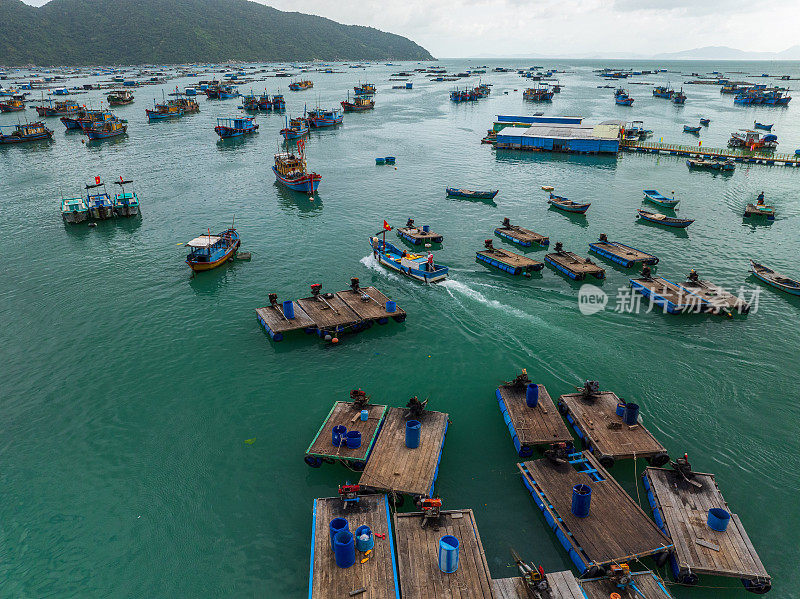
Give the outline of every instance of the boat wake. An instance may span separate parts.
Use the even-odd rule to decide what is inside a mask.
[[[389,280],[400,281],[403,279],[387,269],[381,266],[372,254],[364,257],[358,261],[367,268],[383,275]]]
[[[455,293],[460,294],[492,308],[499,310],[507,314],[533,322],[542,323],[541,319],[530,314],[522,310],[509,306],[498,301],[487,298],[484,294],[461,282],[452,279],[448,279],[438,284],[439,286],[444,287],[451,296],[455,298]]]

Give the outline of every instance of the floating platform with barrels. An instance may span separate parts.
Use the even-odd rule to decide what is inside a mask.
[[[438,476],[439,464],[448,426],[448,414],[425,409],[427,400],[421,402],[414,396],[406,408],[389,408],[377,439],[358,483],[367,491],[377,491],[390,493],[393,503],[399,505],[407,494],[414,499],[433,496],[435,482]]]
[[[593,453],[604,467],[609,468],[619,459],[629,459],[644,458],[650,463],[656,466],[662,466],[670,460],[666,450],[644,426],[640,421],[639,405],[632,402],[624,402],[612,391],[600,391],[598,381],[586,381],[585,385],[578,393],[561,395],[558,402],[558,410],[564,414],[586,448]]]
[[[611,574],[603,577],[594,578],[576,579],[571,571],[546,573],[547,588],[541,590],[528,588],[522,577],[517,577],[493,580],[494,599],[606,599],[617,596],[621,599],[672,599],[672,595],[667,590],[663,580],[652,571],[646,570],[635,572],[630,571],[628,564],[622,563]]]
[[[771,588],[771,579],[760,559],[738,515],[731,512],[718,487],[713,474],[693,472],[686,456],[682,457],[673,462],[672,469],[648,467],[643,474],[643,481],[656,523],[674,543],[670,562],[673,575],[678,582],[689,585],[697,584],[701,575],[709,575],[739,578],[747,590],[759,594],[767,593]]]
[[[750,311],[750,305],[744,299],[729,292],[723,288],[708,281],[700,279],[696,271],[692,270],[689,274],[686,281],[682,283],[676,283],[662,277],[653,277],[649,267],[643,267],[642,276],[629,280],[631,288],[645,297],[653,304],[662,307],[664,312],[669,314],[696,313],[706,313],[732,315],[734,311],[744,315]]]
[[[489,265],[514,275],[521,275],[530,276],[530,272],[542,270],[544,264],[521,255],[499,248],[494,248],[491,238],[484,241],[485,249],[480,251],[476,252],[476,259]]]
[[[386,495],[319,498],[314,501],[309,589],[308,599],[337,599],[350,596],[356,591],[360,591],[356,596],[384,599],[400,599],[400,590],[393,547],[393,534],[388,503]]]
[[[554,459],[547,457],[518,464],[525,485],[551,528],[581,574],[591,578],[608,574],[614,565],[641,559],[647,556],[657,556],[656,561],[659,565],[665,563],[672,548],[672,542],[625,491],[590,452],[585,451]]]
[[[528,229],[515,225],[511,224],[509,218],[504,218],[501,226],[495,229],[494,234],[511,242],[524,247],[530,247],[534,244],[545,247],[549,245],[549,238]]]
[[[654,265],[658,263],[659,259],[654,255],[642,251],[636,248],[614,241],[609,241],[605,234],[601,234],[598,241],[590,244],[588,250],[625,267],[629,268],[639,264]]]
[[[375,323],[386,324],[390,318],[398,322],[403,322],[407,314],[375,287],[360,287],[358,278],[353,277],[351,281],[350,289],[333,293],[321,293],[322,284],[311,285],[312,296],[303,299],[279,301],[276,293],[269,294],[270,305],[256,309],[257,319],[274,342],[282,341],[285,333],[302,330],[309,334],[314,333],[328,340],[338,341],[337,333],[356,333],[371,327]]]
[[[544,261],[571,279],[576,280],[584,280],[588,274],[600,279],[605,278],[605,269],[594,263],[588,258],[581,257],[574,253],[563,250],[561,242],[555,244],[555,252],[545,255]]]
[[[699,275],[693,268],[687,277],[687,280],[678,285],[687,292],[701,297],[708,303],[707,310],[714,313],[722,313],[731,314],[735,312],[742,314],[747,314],[750,310],[750,305],[742,298],[731,293],[725,289],[709,281],[700,279]]]
[[[385,405],[369,405],[369,398],[361,389],[351,391],[351,402],[336,401],[331,410],[306,451],[305,462],[312,467],[319,467],[324,462],[340,462],[346,464],[352,470],[363,471],[382,426],[388,409]]]
[[[521,458],[527,458],[533,455],[536,448],[548,447],[560,443],[572,443],[573,439],[544,385],[532,383],[527,376],[527,372],[523,370],[521,375],[497,388],[496,395],[500,409],[513,441],[515,449]]]
[[[430,225],[424,225],[420,227],[414,225],[414,220],[409,218],[405,227],[396,227],[397,236],[415,245],[424,244],[441,244],[443,241],[443,236],[430,230]]]
[[[428,599],[432,597],[458,597],[476,599],[494,599],[489,569],[473,512],[469,509],[455,510],[440,510],[433,518],[427,513],[395,513],[394,517],[400,585],[403,599]]]

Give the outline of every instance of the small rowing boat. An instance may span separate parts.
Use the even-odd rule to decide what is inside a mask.
[[[671,217],[661,214],[654,213],[640,209],[637,209],[637,218],[641,218],[644,220],[666,226],[678,228],[685,228],[692,224],[695,220],[691,219],[686,219]]]
[[[473,199],[493,199],[500,190],[480,191],[447,187],[446,190],[446,195],[453,197],[461,197]]]
[[[686,133],[697,134],[699,134],[701,127],[699,126],[692,126],[684,125],[682,130]]]
[[[756,262],[750,259],[752,274],[764,282],[785,292],[795,295],[800,295],[800,281],[787,277],[762,264]]]
[[[760,129],[768,131],[772,131],[773,124],[763,124],[759,122],[755,121],[757,122],[754,122],[754,128],[756,129]]]
[[[734,160],[716,160],[694,159],[687,159],[686,163],[689,168],[701,168],[721,171],[724,172],[734,172],[736,164]]]
[[[708,118],[700,118],[699,121],[702,126],[707,126],[709,125],[711,120]]]
[[[374,256],[379,263],[388,268],[423,282],[432,283],[444,280],[447,276],[449,270],[446,266],[434,263],[433,254],[429,252],[427,256],[402,250],[385,241],[385,235],[386,227],[382,239],[376,236],[370,237],[370,243]]]
[[[589,203],[582,204],[571,201],[567,198],[562,196],[558,196],[550,192],[548,203],[554,207],[563,211],[572,213],[583,214],[587,211],[591,204]]]
[[[192,250],[188,255],[185,262],[194,272],[209,270],[221,265],[233,256],[240,246],[240,238],[236,228],[229,228],[215,236],[210,234],[210,228],[207,235],[201,235],[184,244]]]
[[[668,198],[659,193],[657,190],[643,190],[644,195],[644,199],[661,206],[669,208],[673,208],[681,201],[674,198],[674,191],[672,198]]]

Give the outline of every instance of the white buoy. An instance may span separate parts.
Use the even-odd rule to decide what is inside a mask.
[[[309,196],[309,201],[313,202],[314,201],[314,197],[313,196]]]
[[[426,243],[425,246],[426,250],[428,248],[431,248],[432,247],[430,243]]]

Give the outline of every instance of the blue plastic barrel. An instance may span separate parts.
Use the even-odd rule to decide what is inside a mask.
[[[374,544],[374,538],[371,530],[367,525],[362,525],[357,528],[355,532],[355,537],[356,549],[361,552],[365,552],[373,548]],[[365,535],[369,537],[365,540],[361,538]]]
[[[360,415],[360,420],[363,421],[367,421],[369,417],[369,411],[367,410],[361,410]]]
[[[623,417],[626,403],[623,400],[619,401],[616,407],[616,415],[620,417]]]
[[[341,568],[347,568],[352,566],[355,562],[355,544],[353,534],[347,530],[342,530],[335,535],[334,540],[334,555],[337,566]]]
[[[438,558],[440,571],[447,573],[452,573],[457,570],[459,563],[459,554],[460,544],[458,539],[451,535],[444,535],[439,542],[439,551]]]
[[[430,230],[430,226],[428,225],[423,225],[423,227],[422,228],[424,233],[428,233]]]
[[[331,549],[334,550],[334,538],[339,532],[349,530],[349,526],[348,521],[344,518],[338,517],[331,520],[329,524],[329,533],[330,537]]]
[[[333,427],[332,432],[332,444],[337,447],[341,446],[345,441],[347,430],[346,426],[342,425],[338,425]]]
[[[572,506],[571,511],[576,517],[583,518],[589,516],[591,496],[591,486],[583,484],[578,484],[573,487],[572,500]]]
[[[526,402],[527,406],[533,408],[537,407],[539,399],[539,388],[537,384],[533,383],[528,383],[526,390]]]
[[[385,164],[385,158],[376,158],[376,165],[381,165]]]
[[[352,430],[347,432],[346,437],[346,444],[348,448],[353,449],[359,448],[361,445],[361,432]]]
[[[405,443],[408,448],[418,448],[420,443],[421,427],[421,423],[416,420],[409,420],[406,424],[406,430]]]
[[[716,531],[723,532],[727,529],[731,517],[730,513],[723,509],[719,508],[711,508],[708,512],[708,516],[707,523],[710,528]]]
[[[627,402],[625,405],[623,417],[625,424],[632,426],[633,425],[637,424],[638,420],[639,412],[639,404]]]
[[[392,313],[396,311],[396,302],[389,299],[386,303],[386,311],[390,313]]]
[[[295,314],[294,313],[294,304],[292,300],[287,300],[283,302],[283,312],[285,317],[289,319],[293,319]]]
[[[386,164],[395,164],[395,157],[391,156],[386,156],[385,159]]]

